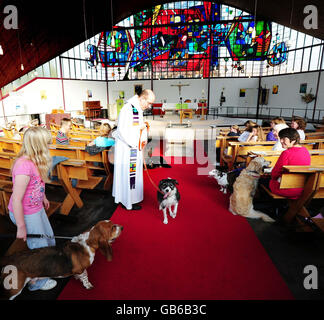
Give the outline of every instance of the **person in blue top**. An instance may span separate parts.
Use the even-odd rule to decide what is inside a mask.
[[[114,146],[115,142],[115,140],[111,138],[108,138],[109,132],[110,134],[111,129],[110,125],[107,123],[101,124],[99,132],[100,136],[98,137],[90,143],[89,142],[89,146],[105,147],[109,147]]]
[[[267,134],[266,139],[266,141],[278,141],[278,139],[274,132],[274,126],[278,124],[286,124],[284,119],[281,117],[276,117],[272,119],[270,125],[271,123],[271,131]]]

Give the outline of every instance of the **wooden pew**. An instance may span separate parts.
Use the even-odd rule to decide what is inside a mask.
[[[67,195],[63,202],[61,209],[61,214],[68,215],[75,204],[78,208],[82,208],[84,204],[80,197],[80,193],[85,189],[93,189],[102,181],[103,177],[97,177],[93,176],[89,168],[84,160],[68,160],[61,163],[57,165],[57,169],[58,176],[60,183],[66,191]],[[75,187],[72,186],[71,179],[77,179],[78,181]]]
[[[266,160],[270,162],[271,162],[270,167],[274,167],[282,152],[283,151],[275,151],[269,150],[271,151],[250,151],[247,158],[246,165],[247,166],[249,165],[250,161],[254,158],[258,156],[262,157]],[[324,149],[311,149],[313,150],[308,150],[311,156],[311,165],[315,166],[318,165],[324,164]]]
[[[17,153],[20,151],[22,145],[22,141],[21,140],[17,140],[0,137],[0,152],[11,152],[16,154]]]
[[[82,160],[86,161],[88,169],[93,170],[99,170],[104,171],[107,176],[104,185],[104,190],[110,190],[112,185],[112,173],[110,169],[109,159],[108,158],[108,154],[109,150],[102,151],[102,152],[95,155],[91,155],[85,151],[85,147],[77,146],[50,145],[49,147],[51,156],[63,156],[72,159]],[[97,166],[93,162],[103,163],[103,167]]]
[[[82,124],[78,123],[74,121],[72,121],[72,130],[75,131],[80,129],[84,129],[86,127]]]
[[[307,207],[313,199],[324,199],[324,165],[319,165],[317,166],[284,166],[283,168],[284,172],[281,179],[280,187],[281,189],[300,188],[304,188],[303,192],[300,198],[296,200],[288,199],[284,197],[273,194],[269,189],[262,185],[262,187],[269,195],[272,199],[287,199],[289,207],[283,218],[287,224],[291,224],[294,222],[298,223],[297,231],[305,231],[309,232],[315,230],[309,226],[312,223],[324,233],[324,219],[311,218]]]
[[[305,136],[306,140],[313,139],[324,139],[324,130],[323,132],[319,131],[320,132],[313,132],[305,133]]]
[[[112,174],[110,170],[108,155],[108,149],[95,155],[91,155],[82,147],[55,145],[50,145],[49,147],[51,156],[63,156],[69,158],[69,160],[59,164],[57,170],[60,183],[50,183],[57,185],[62,185],[68,193],[68,195],[61,209],[61,213],[68,214],[75,203],[79,207],[83,207],[83,203],[80,198],[79,195],[83,189],[92,189],[96,187],[103,178],[93,176],[93,170],[99,170],[104,171],[107,177],[104,183],[104,190],[110,190],[112,185]],[[0,179],[10,179],[11,175],[10,170],[17,153],[11,152],[0,152]],[[71,183],[68,183],[67,179],[72,179],[74,178],[79,180],[75,190],[72,190]],[[97,166],[93,162],[103,163],[103,167]]]
[[[83,202],[79,196],[83,189],[93,189],[100,183],[103,178],[101,177],[93,177],[91,171],[84,160],[67,160],[62,162],[53,170],[52,175],[58,176],[59,182],[49,182],[46,184],[61,185],[67,193],[67,195],[61,207],[61,213],[67,216],[75,203],[80,209],[83,205]],[[7,208],[12,191],[12,182],[9,180],[0,180],[1,205],[0,206],[3,209],[0,213],[5,214],[9,213]],[[14,157],[2,154],[0,154],[1,172],[0,176],[10,179],[11,175],[10,168]],[[52,214],[52,210],[57,210],[62,204],[54,202],[49,209],[49,214]],[[75,188],[73,188],[70,179],[78,179],[78,182]]]
[[[224,135],[226,136],[230,131],[230,127],[228,128],[221,128],[219,132],[219,135]],[[270,127],[262,127],[262,129],[265,135],[266,135],[273,129]],[[245,130],[245,127],[239,126],[240,131],[242,134]]]
[[[324,132],[324,124],[314,124],[315,129],[316,127],[316,132]]]
[[[104,186],[105,186],[105,190],[109,190],[111,188],[112,180],[112,174],[109,168],[109,161],[107,151],[103,151],[103,152],[95,155],[91,155],[85,151],[85,144],[90,141],[87,139],[73,139],[73,142],[77,145],[59,145],[53,144],[49,146],[51,156],[64,156],[70,159],[86,160],[88,167],[92,170],[98,170],[105,171],[107,177]],[[22,141],[12,140],[13,139],[0,138],[0,153],[11,154],[15,156],[20,150],[22,145]],[[92,163],[95,162],[102,163],[104,167],[97,166]],[[1,169],[0,174],[1,176]]]
[[[12,192],[11,169],[14,161],[16,157],[16,154],[9,153],[5,153],[1,152],[0,155],[0,214],[2,215],[9,214],[8,209],[9,200]],[[47,212],[49,216],[58,209],[61,203],[55,202],[50,202],[50,207]]]
[[[93,140],[101,135],[98,133],[87,132],[73,131],[75,132],[70,131],[68,136],[70,137],[68,138],[78,138],[89,139]]]
[[[239,136],[217,136],[216,138],[215,147],[220,149],[220,166],[224,166],[224,160],[223,156],[225,152],[226,148],[228,148],[230,140],[231,141],[237,141],[238,137]]]
[[[227,163],[229,170],[233,169],[235,163],[240,162],[246,162],[246,159],[249,152],[254,151],[272,151],[273,146],[276,142],[275,141],[253,142],[235,142],[231,141],[227,143],[229,144],[228,151],[228,156],[223,156],[223,160]],[[299,143],[310,150],[313,149],[324,149],[324,139],[316,139],[312,140],[311,139],[307,140],[304,140]]]

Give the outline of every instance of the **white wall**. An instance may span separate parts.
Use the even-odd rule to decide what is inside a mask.
[[[75,80],[63,80],[64,89],[64,93],[66,110],[67,112],[72,111],[83,110],[83,101],[100,101],[103,108],[107,108],[107,93],[106,82],[102,81],[97,81]],[[92,98],[88,98],[87,91],[91,90],[92,94]]]
[[[19,126],[27,123],[30,119],[29,114],[40,113],[43,122],[45,118],[45,113],[50,113],[52,109],[63,108],[62,80],[57,79],[36,79],[16,92],[3,99],[5,113],[9,121],[16,119]],[[301,99],[299,91],[300,83],[307,83],[307,93],[312,87],[312,92],[316,94],[318,72],[267,77],[262,78],[261,86],[270,89],[268,106],[263,106],[262,111],[266,114],[279,115],[275,107],[281,107],[289,109],[283,112],[283,116],[290,116],[293,108],[301,108],[303,111],[294,111],[294,114],[304,116],[305,104]],[[236,113],[236,106],[249,107],[250,113],[257,104],[257,90],[259,82],[259,78],[221,78],[210,80],[210,107],[218,107],[222,90],[226,99],[222,107],[233,107],[232,113]],[[175,80],[153,80],[153,89],[156,95],[156,102],[179,102],[179,88],[172,85],[180,84],[190,84],[181,88],[181,95],[183,99],[200,100],[203,96],[207,99],[208,79],[179,79]],[[71,80],[63,80],[66,111],[83,110],[82,102],[87,100],[87,90],[92,90],[92,97],[88,100],[100,100],[103,107],[107,109],[107,86],[105,81]],[[108,82],[109,104],[114,104],[119,95],[119,91],[124,91],[126,100],[134,96],[134,84],[142,84],[144,88],[151,88],[151,80],[139,80],[135,81]],[[324,75],[322,75],[321,83],[318,94],[317,109],[324,109]],[[279,94],[272,94],[272,85],[279,85]],[[308,118],[312,117],[314,102],[309,104]],[[2,106],[0,102],[0,125],[4,125]],[[246,89],[246,97],[242,98],[239,94],[240,89]],[[46,99],[41,99],[42,90],[46,95]],[[320,119],[324,116],[323,111]]]
[[[228,106],[227,107],[237,106],[246,107],[256,107],[257,103],[257,93],[259,80],[256,78],[226,78],[222,79],[212,79],[210,86],[210,107],[220,107],[220,101],[221,93],[223,90],[223,95],[226,100],[222,104],[222,106],[218,111],[222,111],[222,107]],[[246,89],[246,97],[240,97],[240,89]]]
[[[179,102],[179,90],[177,86],[172,86],[180,83],[190,85],[181,87],[181,95],[183,100],[188,99],[200,101],[198,100],[204,97],[207,100],[208,83],[208,79],[179,79],[175,80],[153,80],[153,90],[156,96],[156,103],[171,102]],[[210,79],[210,106],[218,106],[222,88],[224,88],[224,95],[226,98],[226,102],[222,104],[225,106],[234,106],[241,105],[246,99],[239,98],[239,89],[253,89],[257,90],[258,86],[258,79],[252,78],[244,78],[242,79],[236,78],[230,79]],[[143,88],[151,88],[151,81],[127,81],[109,82],[109,99],[112,104],[118,97],[119,91],[124,91],[126,100],[134,95],[134,84],[143,84]],[[256,97],[253,102],[247,101],[248,104],[252,106],[256,105]]]
[[[45,122],[45,113],[51,113],[52,109],[64,108],[62,85],[62,81],[58,79],[36,79],[17,91],[11,94],[7,97],[3,99],[4,108],[8,121],[16,120],[18,127],[20,127],[28,123],[31,119],[29,115],[32,114],[41,114],[41,121]],[[100,100],[103,107],[107,109],[107,97],[106,82],[92,81],[63,80],[64,89],[64,93],[66,112],[79,110],[83,110],[82,102],[88,100]],[[87,98],[87,90],[92,90],[92,98]],[[41,94],[42,90],[45,94],[47,99],[41,99]],[[5,124],[4,119],[0,117],[0,126]],[[2,105],[0,105],[0,116],[3,116]],[[19,104],[20,108],[15,107]]]
[[[264,106],[263,108],[266,113],[270,109],[272,115],[276,112],[275,108],[278,107],[289,109],[284,111],[282,115],[290,116],[292,113],[292,109],[294,109],[294,115],[305,116],[306,104],[302,100],[300,96],[304,94],[299,93],[301,83],[307,83],[307,92],[308,94],[312,88],[312,92],[315,96],[318,77],[318,72],[312,72],[310,73],[303,73],[281,76],[262,77],[261,83],[262,87],[270,90],[268,105]],[[320,92],[324,90],[323,78],[322,81],[322,90],[319,90],[320,93],[317,102],[317,109],[321,106],[324,110],[323,102],[324,104],[324,94]],[[308,104],[308,108],[307,117],[312,119],[314,105],[314,101]],[[272,94],[273,85],[279,85],[279,90],[278,94]],[[301,110],[295,110],[297,109],[303,109]]]
[[[56,79],[36,79],[14,93],[10,93],[8,97],[4,98],[3,102],[5,113],[9,121],[16,120],[18,127],[20,127],[28,123],[31,119],[29,115],[32,114],[41,114],[41,121],[44,121],[45,117],[45,113],[50,113],[53,108],[63,107],[63,101],[61,81]],[[47,99],[41,99],[41,94],[43,90]],[[4,125],[4,119],[1,117],[1,125]],[[16,107],[20,105],[20,109]]]
[[[142,83],[143,89],[150,89],[151,87],[151,81],[149,80],[138,80],[136,81],[112,81],[108,83],[109,100],[109,104],[113,104],[117,101],[115,100],[119,98],[119,92],[124,90],[125,100],[126,101],[133,96],[134,96],[134,86]]]

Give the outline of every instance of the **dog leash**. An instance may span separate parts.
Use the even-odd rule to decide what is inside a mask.
[[[59,236],[51,236],[44,234],[27,234],[27,238],[35,238],[52,239],[65,239],[69,240],[73,239],[73,237]],[[0,234],[0,239],[9,238],[16,238],[16,234]]]
[[[141,141],[142,133],[144,129],[140,129],[139,146],[139,151],[142,151],[143,153],[143,158],[144,168],[149,179],[149,180],[153,186],[157,191],[163,195],[164,195],[154,182],[150,176],[148,172],[148,171],[144,155],[144,150],[146,146],[146,145],[143,141],[141,144]],[[147,131],[147,136],[149,132],[149,126],[148,122],[145,122],[146,127]]]

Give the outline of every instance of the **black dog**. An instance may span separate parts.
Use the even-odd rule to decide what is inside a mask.
[[[178,190],[176,186],[178,184],[177,180],[169,178],[168,179],[164,179],[160,181],[159,186],[159,188],[161,192],[157,191],[157,198],[159,202],[159,210],[163,210],[164,219],[163,223],[166,224],[168,223],[167,212],[167,208],[169,211],[169,213],[172,218],[175,218],[177,214],[178,203],[180,199],[180,195]],[[174,208],[172,212],[171,207],[174,206]]]

